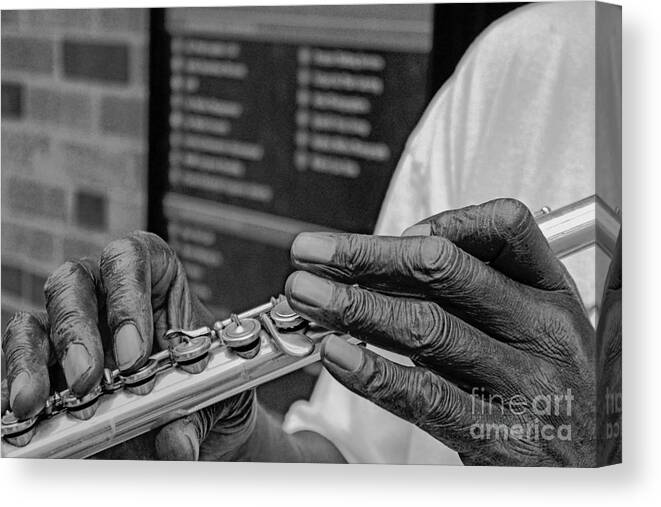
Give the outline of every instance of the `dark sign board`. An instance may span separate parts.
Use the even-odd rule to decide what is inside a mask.
[[[335,230],[368,233],[373,229],[390,179],[407,139],[431,97],[449,75],[472,40],[487,24],[519,4],[481,4],[401,5],[393,4],[277,7],[181,8],[153,11],[150,67],[150,229],[168,237],[184,261],[196,292],[216,311],[241,310],[279,292],[290,268],[288,250],[295,235],[300,231]]]
[[[382,201],[405,142],[428,101],[428,68],[432,34],[432,9],[429,5],[365,6],[206,8],[167,9],[163,22],[167,44],[167,99],[169,108],[167,136],[152,141],[167,150],[167,188],[162,202],[169,240],[180,256],[196,293],[220,316],[258,304],[281,291],[290,268],[289,247],[297,232],[315,230],[341,230],[369,233],[374,227]]]
[[[192,288],[219,319],[254,306],[281,292],[290,270],[289,249],[295,235],[302,231],[331,230],[371,233],[390,180],[407,139],[432,95],[449,75],[471,40],[491,21],[517,4],[389,5],[211,8],[183,8],[152,11],[150,69],[150,189],[149,228],[168,238],[184,264]],[[308,396],[312,380],[297,377],[295,381],[285,379],[261,400],[283,413],[295,396]],[[291,387],[307,385],[304,394]]]
[[[367,233],[371,232],[393,171],[408,136],[423,110],[426,100],[427,54],[299,45],[225,38],[175,35],[172,41],[170,140],[170,185],[175,192],[345,230]]]

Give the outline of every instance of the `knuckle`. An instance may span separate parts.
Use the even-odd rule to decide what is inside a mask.
[[[537,342],[540,353],[557,363],[569,364],[580,360],[585,354],[590,352],[587,347],[588,343],[579,338],[587,334],[579,328],[585,319],[578,319],[574,312],[560,308],[555,304],[549,302],[541,304],[538,310],[538,316],[535,334],[541,338]]]
[[[448,241],[440,237],[430,237],[420,241],[418,252],[419,261],[417,267],[424,273],[431,276],[436,275],[439,271],[446,268],[448,259],[452,254]]]
[[[421,281],[431,284],[436,290],[450,290],[454,292],[467,290],[473,283],[477,275],[475,272],[476,266],[466,254],[447,240],[439,237],[425,239],[421,244],[419,256],[421,260],[419,269],[423,277]]]
[[[453,335],[451,321],[448,315],[437,306],[429,303],[425,316],[419,320],[420,324],[420,334],[418,343],[421,350],[425,355],[431,355],[435,357],[448,357],[448,349],[452,348],[450,341]]]
[[[82,274],[87,272],[80,262],[76,261],[67,261],[61,265],[49,275],[44,285],[44,290],[47,301],[54,296],[67,288]]]
[[[134,236],[127,236],[110,242],[102,251],[100,263],[102,270],[103,270],[109,266],[121,262],[138,250],[138,239]]]
[[[34,316],[27,312],[21,311],[13,314],[9,320],[4,331],[2,341],[2,350],[7,356],[8,364],[11,365],[17,353],[20,356],[25,348],[27,340],[25,338],[31,335],[30,331],[34,325],[39,323]]]
[[[533,221],[533,215],[525,204],[517,199],[507,198],[503,198],[492,201],[492,222],[497,231],[502,235],[506,237],[516,237],[522,234]]]
[[[362,328],[375,307],[367,293],[361,293],[350,287],[334,288],[334,297],[331,298],[334,303],[334,312],[341,318],[341,323],[345,329],[351,328],[358,325]]]
[[[174,252],[170,246],[165,240],[156,234],[151,232],[140,230],[135,230],[128,236],[137,240],[140,244],[160,250],[173,254]]]
[[[26,366],[34,365],[47,364],[49,360],[49,344],[46,336],[45,317],[26,312],[17,312],[10,319],[3,335],[2,346],[3,353],[6,358],[8,371],[10,373]]]
[[[402,379],[397,378],[396,370],[383,360],[377,358],[373,358],[369,365],[370,369],[366,377],[366,391],[369,396],[377,400],[386,400],[399,397],[393,397],[392,394],[395,388],[402,385]]]
[[[143,284],[150,280],[149,253],[135,236],[129,236],[114,241],[107,245],[102,254],[99,265],[104,287],[111,297],[117,292],[121,293],[136,283]]]
[[[405,316],[403,324],[405,329],[408,329],[409,337],[413,349],[420,353],[425,353],[434,345],[435,339],[439,331],[439,326],[443,327],[443,315],[435,304],[425,302],[418,304],[411,304],[407,301],[397,299],[397,304],[405,308],[401,311]]]
[[[457,395],[447,388],[445,384],[434,374],[429,370],[417,368],[411,378],[409,390],[417,395],[412,397],[412,416],[419,425],[432,424],[436,426],[450,426],[460,419],[463,412],[463,406]]]
[[[375,253],[374,243],[367,237],[363,235],[353,234],[339,237],[337,252],[339,264],[346,268],[350,272],[354,273],[358,272],[365,267],[373,264],[375,260]]]
[[[7,323],[5,330],[5,335],[7,336],[14,333],[17,330],[23,329],[31,325],[35,319],[31,313],[23,311],[20,311],[13,314]],[[4,339],[3,342],[4,345]]]

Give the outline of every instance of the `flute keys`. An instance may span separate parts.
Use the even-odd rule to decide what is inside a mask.
[[[269,314],[271,319],[279,330],[288,331],[293,331],[305,325],[305,320],[291,308],[288,302],[284,298],[274,305]]]
[[[276,344],[277,348],[287,355],[294,357],[305,357],[311,354],[314,350],[314,344],[306,335],[301,332],[283,332],[279,331],[274,323],[267,314],[261,314],[260,319],[268,333]]]
[[[231,315],[232,322],[226,327],[221,330],[221,337],[223,342],[239,356],[246,359],[250,359],[255,357],[259,351],[261,342],[260,337],[261,324],[258,320],[251,318],[246,318],[240,319],[235,315]]]
[[[9,443],[17,447],[22,447],[28,444],[32,439],[36,430],[37,416],[24,420],[18,420],[12,412],[7,412],[2,418],[1,422],[2,430],[2,437]]]
[[[202,336],[195,338],[190,338],[185,335],[180,343],[171,348],[171,354],[173,359],[181,369],[189,373],[194,374],[202,372],[206,367],[210,359],[209,352],[211,345],[211,340],[209,336]]]
[[[76,419],[85,420],[90,419],[95,413],[98,407],[98,400],[103,391],[100,385],[83,397],[77,397],[72,394],[68,393],[62,398],[63,407],[67,409],[67,413]]]
[[[124,387],[121,378],[113,376],[113,372],[109,368],[105,368],[103,374],[102,387],[103,391],[107,393],[113,393]]]
[[[133,374],[121,377],[124,383],[124,386],[126,390],[134,394],[141,395],[145,395],[151,392],[154,388],[158,366],[158,362],[152,358],[141,368]]]

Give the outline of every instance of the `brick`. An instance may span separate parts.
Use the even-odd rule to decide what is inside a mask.
[[[116,8],[110,9],[101,9],[98,11],[99,15],[99,28],[104,31],[109,32],[125,32],[146,33],[148,29],[148,11],[144,9]]]
[[[100,43],[89,41],[84,41],[63,40],[63,57],[64,75],[68,78],[73,79],[117,83],[127,83],[129,78],[129,54],[128,45],[121,43]]]
[[[107,96],[102,99],[101,106],[100,127],[102,132],[122,136],[133,138],[145,136],[146,114],[145,101],[141,98],[128,98],[113,96]]]
[[[50,9],[46,10],[26,10],[24,14],[25,26],[35,29],[70,28],[74,28],[77,30],[88,30],[93,28],[95,14],[95,10],[89,9]]]
[[[40,134],[34,134],[23,132],[17,132],[2,128],[1,160],[3,174],[13,173],[28,174],[34,172],[35,168],[43,164],[46,160],[50,159],[50,141],[48,137]]]
[[[131,69],[131,79],[134,83],[147,85],[149,82],[149,44],[137,44],[133,46],[132,58],[133,62]]]
[[[45,307],[44,290],[44,286],[46,282],[46,277],[40,274],[27,272],[25,275],[25,296],[30,302],[36,306],[41,307]]]
[[[88,130],[92,128],[92,110],[91,97],[87,94],[74,92],[60,91],[42,88],[29,88],[27,95],[27,115],[31,118],[60,126],[83,130]]]
[[[13,37],[3,37],[1,42],[2,48],[2,64],[1,66],[3,70],[13,70],[28,71],[37,74],[49,74],[53,72],[54,66],[54,53],[51,41],[25,37],[11,36]]]
[[[127,193],[139,193],[143,191],[146,185],[146,163],[144,154],[125,148],[108,149],[97,146],[70,142],[60,144],[62,166],[67,176],[91,187],[118,190]]]
[[[100,254],[100,253],[104,246],[88,241],[79,239],[68,235],[63,241],[63,256],[64,260],[74,260],[86,257],[94,257]]]
[[[107,230],[107,200],[105,196],[98,193],[91,192],[86,190],[80,190],[76,192],[74,199],[75,203],[74,205],[75,209],[74,214],[76,223],[81,226],[87,228],[102,231]]]
[[[3,293],[7,293],[16,296],[21,297],[22,293],[23,281],[24,272],[20,268],[3,263],[1,267],[1,272],[2,282],[1,284]]]
[[[144,195],[142,198],[129,201],[119,199],[110,201],[109,212],[109,230],[116,234],[124,234],[137,229],[144,229],[146,226],[146,206]]]
[[[23,97],[24,87],[22,83],[11,82],[3,81],[1,87],[1,96],[2,106],[1,108],[2,120],[11,119],[19,119],[23,113]]]
[[[18,29],[20,25],[20,12],[16,10],[2,10],[1,14],[0,12],[1,27],[3,31],[10,30]]]
[[[42,183],[16,177],[12,177],[3,181],[3,186],[5,186],[6,197],[3,196],[9,204],[9,209],[19,213],[46,219],[56,219],[66,222],[67,218],[67,210],[66,195],[64,190],[60,188],[50,186]]]
[[[10,223],[3,222],[1,234],[2,238],[2,255],[9,253],[43,262],[51,262],[57,259],[55,252],[56,240],[53,234],[32,227]]]

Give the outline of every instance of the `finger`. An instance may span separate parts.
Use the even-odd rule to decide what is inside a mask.
[[[7,361],[6,384],[7,393],[3,392],[3,411],[9,407],[19,420],[35,416],[43,409],[50,391],[48,365],[50,354],[50,345],[48,335],[47,319],[45,314],[35,315],[22,312],[15,315],[8,324],[2,342],[2,348]],[[5,406],[4,399],[7,399],[8,407]]]
[[[394,295],[415,297],[433,300],[483,330],[488,328],[502,334],[527,333],[525,329],[513,329],[516,325],[538,315],[538,311],[531,303],[531,289],[516,282],[468,254],[446,239],[439,237],[414,237],[402,238],[347,234],[307,233],[298,236],[292,246],[292,256],[297,267],[342,281]],[[503,336],[508,341],[516,336]]]
[[[460,248],[483,262],[487,262],[496,269],[513,279],[531,286],[549,290],[566,289],[573,289],[573,283],[564,266],[554,254],[529,209],[520,201],[512,199],[497,199],[482,204],[444,212],[426,219],[404,231],[403,236],[428,235],[441,236],[448,239]]]
[[[330,336],[324,340],[321,351],[323,364],[334,378],[355,393],[373,402],[388,411],[416,425],[458,452],[467,452],[481,444],[471,435],[471,426],[482,419],[483,414],[490,414],[490,421],[499,422],[499,411],[481,399],[470,395],[448,381],[424,368],[403,366],[392,362],[373,352],[348,343],[344,340],[335,336]]]
[[[251,390],[203,409],[183,418],[174,421],[164,426],[159,432],[155,440],[157,457],[162,460],[185,461],[196,461],[200,458],[202,447],[206,440],[208,450],[202,458],[206,460],[210,458],[217,461],[234,454],[238,445],[243,444],[254,427],[255,411],[255,392]]]
[[[69,261],[56,270],[48,279],[45,285],[46,306],[51,326],[50,334],[55,354],[62,367],[67,384],[73,394],[80,397],[86,394],[100,383],[103,373],[104,361],[103,348],[99,328],[99,315],[97,303],[97,292],[99,278],[97,264],[88,258],[77,261]]]
[[[417,364],[426,366],[461,384],[489,386],[504,394],[513,389],[521,375],[525,375],[530,369],[530,362],[527,355],[507,344],[493,339],[481,331],[442,309],[434,303],[406,298],[393,297],[327,280],[305,272],[298,272],[287,281],[286,290],[293,308],[310,319],[331,329],[348,333],[371,344],[408,356]]]
[[[135,233],[127,237],[113,242],[104,249],[100,262],[101,275],[106,293],[106,301],[109,327],[113,336],[114,352],[118,367],[122,371],[135,370],[144,364],[152,350],[155,320],[160,345],[164,346],[162,335],[168,327],[184,327],[192,324],[194,320],[193,297],[190,293],[182,267],[171,248],[158,236],[147,233]],[[155,315],[152,308],[158,309]]]
[[[199,434],[201,423],[199,422],[200,416],[196,413],[174,421],[164,426],[158,433],[155,440],[156,455],[158,459],[169,461],[197,461],[199,458],[199,451],[201,443]]]
[[[9,389],[7,379],[3,378],[1,382],[0,395],[0,400],[1,404],[0,415],[4,415],[9,408]]]

